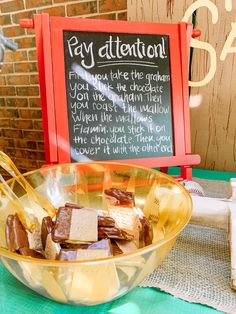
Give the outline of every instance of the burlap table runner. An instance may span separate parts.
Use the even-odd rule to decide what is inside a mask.
[[[160,267],[144,280],[140,286],[156,287],[177,297],[190,302],[194,302],[204,304],[213,307],[218,310],[228,313],[236,313],[236,292],[232,291],[230,287],[230,250],[228,245],[226,232],[221,230],[193,225],[189,224],[181,233],[169,254]],[[228,193],[229,183],[224,182],[204,180],[206,196],[214,197],[214,192],[216,195],[218,189],[217,197],[226,197],[225,193]],[[211,187],[211,190],[207,189],[207,185]],[[204,182],[198,182],[201,184]]]
[[[193,178],[193,181],[195,181],[201,185],[205,193],[206,198],[207,197],[220,198],[227,198],[229,197],[230,187],[230,183],[226,181],[218,180],[210,180],[197,178]]]

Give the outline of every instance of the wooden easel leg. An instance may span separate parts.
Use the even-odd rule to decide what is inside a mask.
[[[181,168],[181,176],[183,179],[183,180],[187,179],[188,180],[192,180],[192,167],[190,166],[183,166],[179,167]]]

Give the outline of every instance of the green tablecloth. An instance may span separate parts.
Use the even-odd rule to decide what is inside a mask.
[[[150,314],[160,313],[167,314],[180,314],[195,313],[200,314],[223,313],[208,307],[198,304],[189,303],[174,297],[155,288],[142,288],[138,287],[123,297],[115,301],[107,303],[102,305],[89,307],[79,307],[59,304],[38,295],[19,282],[0,264],[0,314],[14,314],[18,312],[24,314],[45,314],[52,314],[56,313],[61,314],[67,313],[100,314],[104,313],[115,314]],[[203,178],[218,180],[228,180],[232,177],[236,177],[236,172],[231,173],[227,173],[194,169],[193,172],[193,176]],[[171,173],[175,175],[175,169],[171,169]]]
[[[13,314],[17,313],[28,314],[70,314],[74,313],[93,314],[101,314],[105,313],[116,314],[150,314],[159,313],[172,314],[177,313],[181,314],[190,313],[206,314],[221,313],[210,308],[196,304],[192,304],[173,297],[165,293],[153,288],[137,288],[125,296],[115,301],[97,306],[88,307],[80,306],[74,306],[59,304],[50,300],[40,296],[29,289],[19,282],[9,273],[5,269],[3,265],[0,265],[0,314]]]

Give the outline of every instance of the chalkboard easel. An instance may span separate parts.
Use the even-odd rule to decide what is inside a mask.
[[[49,164],[64,163],[76,161],[103,160],[125,162],[150,167],[159,167],[164,171],[171,166],[180,166],[180,179],[192,179],[191,166],[200,163],[200,156],[191,154],[188,88],[188,51],[192,30],[191,25],[185,23],[171,24],[148,23],[52,17],[46,14],[35,14],[33,20],[20,20],[21,27],[35,28],[43,122],[45,137],[46,162]]]

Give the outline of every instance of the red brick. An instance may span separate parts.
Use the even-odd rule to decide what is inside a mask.
[[[0,109],[0,117],[10,118],[14,118],[19,117],[18,111],[17,109],[1,108]]]
[[[55,5],[57,3],[61,3],[66,4],[66,2],[71,1],[69,2],[74,2],[72,1],[77,2],[79,1],[77,0],[71,0],[73,1],[67,0],[54,0]]]
[[[14,51],[7,50],[5,51],[4,60],[5,62],[20,61],[26,61],[27,59],[27,52],[25,51],[20,50]]]
[[[14,64],[15,72],[37,72],[37,62],[19,62]]]
[[[0,11],[3,13],[13,12],[14,11],[18,11],[24,9],[24,5],[23,0],[12,0],[14,1],[9,0],[11,1],[6,1],[1,3],[0,7]]]
[[[122,0],[113,1],[109,0],[105,1],[100,1],[100,11],[98,11],[98,0],[89,0],[85,1],[77,0],[10,0],[2,0],[0,3],[0,8],[7,3],[15,4],[22,3],[28,8],[32,7],[32,9],[17,11],[11,11],[0,16],[0,25],[3,25],[3,31],[5,35],[11,38],[22,36],[15,39],[19,44],[19,49],[15,52],[5,50],[5,63],[0,78],[0,85],[6,83],[10,89],[9,95],[3,96],[0,90],[1,97],[0,100],[0,144],[13,156],[17,165],[23,172],[40,167],[45,164],[44,147],[44,139],[42,127],[42,113],[38,91],[37,54],[35,47],[35,38],[34,29],[21,29],[18,25],[21,18],[32,18],[34,12],[45,12],[51,15],[65,16],[65,7],[70,16],[93,15],[89,18],[111,20],[118,19],[125,20],[127,17],[127,12],[122,12],[128,8],[122,8]],[[17,96],[10,94],[15,93],[14,87],[16,90]],[[13,136],[10,138],[4,138],[4,136]],[[12,19],[13,25],[10,24]],[[15,70],[17,74],[13,74]],[[37,92],[37,96],[33,94]],[[19,138],[16,136],[24,136]]]
[[[25,37],[18,39],[14,40],[18,43],[18,47],[19,49],[24,48],[34,48],[35,46],[35,36],[30,36],[32,37]]]
[[[99,12],[107,12],[111,11],[126,10],[127,8],[127,0],[100,0],[99,3]]]
[[[33,123],[33,128],[37,130],[43,130],[42,121],[43,120],[34,120]]]
[[[29,106],[33,108],[41,108],[40,98],[29,98]]]
[[[0,101],[0,107],[6,106],[5,105],[6,101],[4,97],[3,99],[1,96]]]
[[[67,8],[67,15],[70,16],[80,16],[86,14],[97,13],[97,1],[93,1],[91,2],[77,3],[68,5]]]
[[[10,124],[11,128],[22,129],[33,129],[33,122],[32,120],[20,119],[12,119]]]
[[[27,151],[27,158],[33,160],[44,160],[45,158],[45,154],[44,152],[34,151]]]
[[[27,158],[27,151],[25,150],[13,148],[6,148],[5,151],[5,153],[9,155],[10,156],[12,157],[10,158]]]
[[[10,85],[29,85],[30,81],[29,80],[29,75],[9,75],[7,78],[7,84]]]
[[[36,12],[36,10],[32,10],[30,11],[25,11],[14,14],[12,14],[12,19],[13,23],[18,24],[19,24],[20,19],[24,19],[29,18],[29,19],[33,18],[33,14],[37,13]]]
[[[37,149],[39,150],[43,150],[44,152],[45,148],[44,142],[37,142]]]
[[[11,27],[7,27],[3,28],[3,30],[4,36],[9,37],[15,37],[25,35],[25,29],[22,28],[18,26],[9,26]]]
[[[0,85],[6,85],[6,79],[4,75],[0,75]]]
[[[43,168],[41,167],[45,166],[45,157],[44,160],[40,161],[37,161],[38,167],[39,168]]]
[[[1,74],[8,73],[6,74],[10,73],[13,73],[13,63],[4,63],[2,67],[2,68]]]
[[[5,127],[9,128],[10,126],[10,119],[2,118],[0,118],[0,128],[5,128]]]
[[[9,14],[1,14],[0,17],[0,25],[6,25],[11,24],[11,19]]]
[[[38,13],[47,13],[51,16],[65,16],[65,6],[60,6],[56,7],[52,7],[38,10]]]
[[[29,35],[35,35],[35,30],[33,29],[28,28],[26,31],[26,34]]]
[[[39,84],[39,80],[38,75],[31,75],[30,78],[30,84],[34,85]]]
[[[113,20],[116,20],[116,14],[114,13],[111,13],[107,14],[102,14],[91,16],[89,16],[89,18],[96,19]]]
[[[14,142],[13,139],[11,139],[0,137],[0,148],[2,147],[1,151],[2,150],[4,149],[2,148],[8,147],[12,147],[14,146]]]
[[[44,138],[44,133],[40,131],[33,130],[31,131],[23,131],[24,137],[26,139],[37,140],[35,141],[39,140],[43,140]]]
[[[37,51],[35,50],[32,50],[28,51],[28,59],[31,61],[36,61],[37,59]]]
[[[16,89],[17,95],[20,96],[35,96],[39,95],[39,87],[37,86],[20,86],[18,87],[17,85]]]
[[[21,130],[11,129],[6,128],[2,130],[3,134],[4,137],[15,138],[23,138],[23,131]]]
[[[26,173],[24,172],[32,170],[34,169],[37,169],[37,165],[36,161],[27,159],[25,158],[15,158],[14,161],[16,165],[18,168],[19,169],[20,169],[22,173]]]
[[[12,96],[16,95],[16,92],[15,87],[4,86],[0,86],[0,95],[8,96]]]
[[[42,116],[41,111],[42,110],[36,109],[19,109],[19,116],[24,119],[41,119]]]
[[[19,108],[23,107],[27,107],[28,105],[28,100],[25,98],[7,98],[6,101],[6,106],[11,107],[19,107]]]
[[[120,12],[122,13],[117,13],[117,18],[118,20],[122,20],[127,21],[128,20],[127,13],[128,12]]]
[[[14,139],[14,145],[15,147],[24,148],[36,149],[37,147],[37,145],[35,141],[30,141],[23,139]]]
[[[41,6],[40,7],[48,5],[51,5],[52,4],[52,0],[39,0],[41,1],[37,0],[26,0],[26,8],[33,8],[37,7]]]

